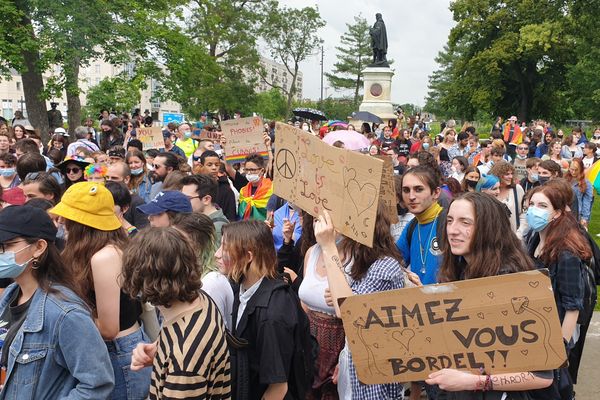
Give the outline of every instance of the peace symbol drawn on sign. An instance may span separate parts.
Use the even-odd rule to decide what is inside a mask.
[[[283,178],[288,179],[292,179],[295,175],[297,166],[296,161],[295,155],[289,150],[284,148],[278,151],[276,159],[276,167],[278,172]]]

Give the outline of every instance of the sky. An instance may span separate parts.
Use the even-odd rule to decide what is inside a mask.
[[[334,48],[340,44],[340,38],[346,30],[346,23],[353,23],[355,15],[362,14],[371,26],[375,21],[375,14],[380,12],[386,25],[388,42],[388,58],[394,60],[392,67],[395,71],[392,83],[392,102],[401,104],[410,103],[423,106],[427,92],[428,77],[437,67],[434,59],[446,43],[449,32],[454,25],[451,13],[448,8],[450,0],[279,0],[282,5],[295,8],[301,8],[307,6],[318,6],[321,16],[326,22],[326,26],[319,31],[320,35],[324,40],[324,72],[332,72],[337,50]],[[320,52],[301,64],[304,82],[303,97],[317,100],[320,96]],[[324,77],[324,97],[341,97],[344,93],[334,91]]]

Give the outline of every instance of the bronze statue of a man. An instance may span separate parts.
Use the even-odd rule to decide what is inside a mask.
[[[371,41],[373,53],[373,62],[370,66],[382,66],[386,67],[389,66],[386,56],[387,52],[388,45],[386,28],[381,13],[376,13],[376,21],[373,26],[369,31],[371,37]]]

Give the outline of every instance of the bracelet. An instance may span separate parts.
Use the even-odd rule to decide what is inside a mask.
[[[138,230],[137,229],[135,226],[131,226],[127,228],[126,227],[127,234],[130,235]]]

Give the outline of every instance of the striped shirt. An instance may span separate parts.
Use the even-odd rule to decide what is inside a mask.
[[[197,309],[181,314],[168,325],[163,326],[159,336],[157,353],[153,363],[152,379],[149,398],[154,399],[231,399],[230,354],[227,345],[223,320],[215,304],[205,292],[201,291],[200,296],[201,306]]]

